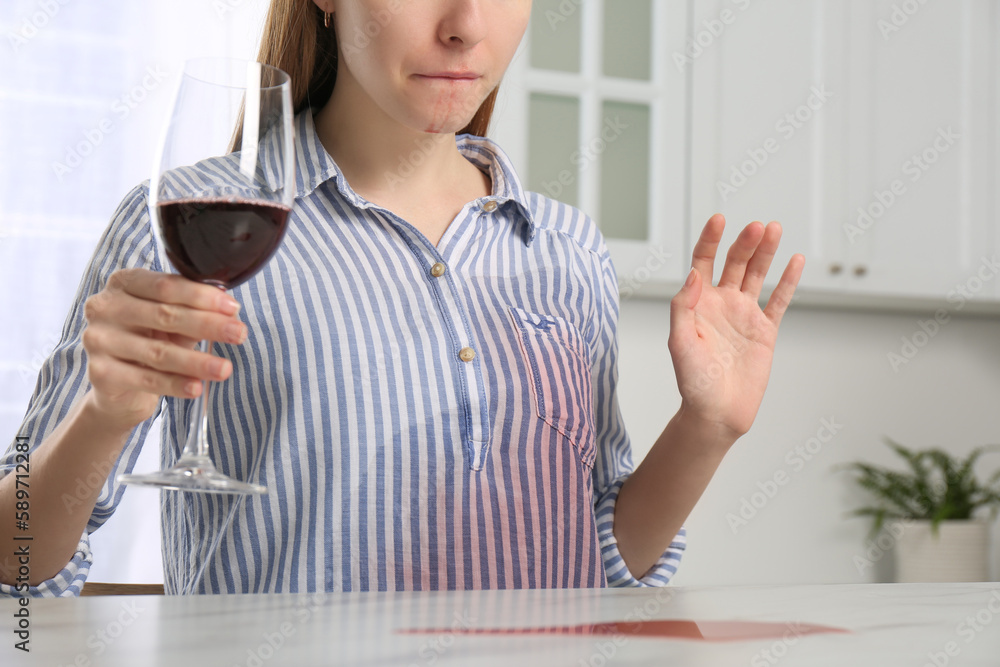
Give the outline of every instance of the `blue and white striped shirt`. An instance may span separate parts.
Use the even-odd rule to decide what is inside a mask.
[[[268,495],[239,497],[163,492],[162,525],[166,592],[183,592],[204,567],[195,592],[280,592],[664,585],[675,571],[686,541],[683,529],[654,567],[639,580],[630,575],[611,532],[618,490],[632,468],[629,439],[616,401],[618,292],[615,272],[599,229],[585,213],[522,188],[508,158],[492,140],[461,134],[456,140],[460,153],[492,178],[492,194],[466,203],[436,247],[404,219],[356,195],[318,139],[310,112],[296,117],[296,198],[283,244],[263,270],[233,291],[250,333],[242,346],[215,343],[214,352],[232,361],[233,375],[210,392],[210,454],[223,473],[268,486]],[[87,389],[83,305],[119,267],[171,269],[149,226],[147,183],[128,194],[113,217],[81,282],[59,344],[42,369],[20,434],[37,447]],[[32,589],[32,594],[78,594],[92,562],[87,537],[110,517],[125,490],[114,477],[131,470],[153,418],[136,427],[103,489],[74,559],[57,576]],[[180,453],[193,402],[168,397],[161,401],[163,466],[171,465]],[[238,160],[231,160],[229,175],[238,179]]]

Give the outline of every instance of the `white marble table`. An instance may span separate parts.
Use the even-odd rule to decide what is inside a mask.
[[[1000,667],[1000,583],[777,586],[611,590],[547,590],[194,597],[102,597],[30,601],[30,655],[13,649],[15,600],[0,600],[0,665],[196,666],[209,665],[260,667],[267,665],[447,665],[586,666],[623,665],[732,666],[932,666]],[[702,639],[635,636],[643,618],[694,621],[666,626],[687,635],[707,635]],[[746,626],[717,624],[721,621],[748,621],[771,635],[763,638],[739,638]],[[817,625],[847,631],[808,634],[809,627]],[[535,628],[534,632],[502,632]]]

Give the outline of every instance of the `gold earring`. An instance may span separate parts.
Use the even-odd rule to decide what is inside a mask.
[[[328,29],[330,26],[330,18],[331,14],[327,12],[324,12],[324,27]]]

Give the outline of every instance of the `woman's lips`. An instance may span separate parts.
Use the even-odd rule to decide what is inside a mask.
[[[467,84],[475,82],[482,78],[478,75],[472,74],[463,74],[459,75],[447,73],[435,73],[431,74],[418,74],[414,75],[418,80],[435,81],[457,84]]]
[[[467,79],[476,79],[481,76],[473,72],[459,71],[452,72],[448,71],[436,72],[420,74],[416,75],[427,78]]]

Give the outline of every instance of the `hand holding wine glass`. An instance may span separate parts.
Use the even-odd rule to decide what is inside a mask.
[[[228,361],[193,349],[203,338],[237,345],[246,339],[246,327],[237,316],[239,305],[232,297],[214,287],[194,282],[176,275],[136,268],[114,271],[102,291],[89,298],[85,304],[86,327],[81,338],[87,354],[91,399],[107,421],[117,424],[121,430],[130,430],[153,415],[162,396],[193,398],[202,393],[202,380],[223,381],[231,375],[232,367]]]
[[[150,217],[173,267],[186,279],[220,288],[219,300],[212,299],[204,289],[187,292],[189,298],[230,310],[223,292],[251,278],[276,251],[282,239],[294,194],[295,185],[290,84],[289,76],[277,68],[232,59],[206,58],[187,62],[160,154],[155,164],[149,190]],[[207,436],[209,379],[224,379],[231,370],[225,360],[211,358],[212,314],[198,307],[184,309],[184,288],[177,278],[158,280],[159,299],[153,299],[154,336],[159,342],[150,344],[137,361],[177,367],[187,364],[204,383],[200,393],[192,392],[189,382],[183,388],[187,396],[197,393],[193,421],[180,459],[169,469],[147,474],[119,475],[120,482],[170,489],[218,493],[264,493],[267,489],[257,484],[235,480],[217,471],[209,456]],[[227,343],[241,343],[246,332],[231,324],[222,330]],[[196,356],[178,354],[178,349],[193,343],[193,333],[202,339]],[[147,375],[145,382],[165,382],[170,389],[171,380]],[[150,278],[135,273],[140,285]]]

